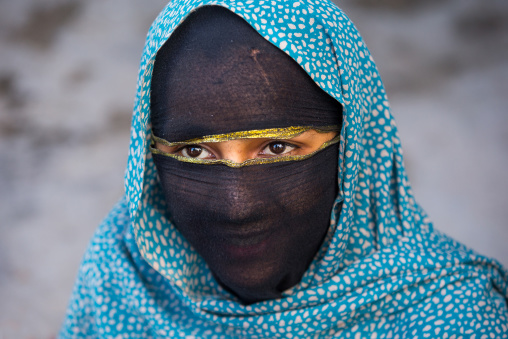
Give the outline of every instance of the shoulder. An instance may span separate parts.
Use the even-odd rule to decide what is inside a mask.
[[[84,255],[80,270],[80,274],[84,275],[89,282],[93,282],[93,277],[97,278],[101,275],[106,274],[115,268],[116,264],[120,264],[127,255],[127,248],[125,247],[124,238],[130,224],[130,219],[127,204],[124,198],[115,205],[96,230],[92,238]]]
[[[143,286],[139,278],[139,268],[135,260],[137,252],[131,253],[136,249],[134,241],[129,245],[130,218],[126,201],[122,200],[115,206],[97,229],[89,244],[80,267],[63,326],[60,333],[60,338],[79,338],[114,337],[113,334],[130,333],[139,338],[151,337],[146,320],[139,316],[131,307],[135,303],[133,289],[141,290]]]
[[[410,315],[401,322],[406,325],[407,332],[413,335],[421,333],[433,337],[440,337],[446,334],[450,337],[454,334],[458,337],[471,337],[474,333],[478,337],[485,337],[508,338],[508,273],[496,260],[488,258],[479,254],[439,232],[431,232],[421,243],[405,247],[404,260],[410,262],[412,270],[406,272],[411,276],[415,275],[417,283],[407,288],[409,303],[414,302],[403,314]]]

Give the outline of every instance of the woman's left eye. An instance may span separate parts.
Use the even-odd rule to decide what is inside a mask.
[[[294,150],[296,146],[280,141],[274,141],[272,142],[271,142],[263,149],[261,153],[262,155],[277,156],[285,155],[289,153]]]

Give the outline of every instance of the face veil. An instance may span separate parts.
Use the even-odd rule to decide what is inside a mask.
[[[187,240],[206,261],[217,281],[246,303],[277,298],[286,290],[298,283],[321,245],[329,227],[331,210],[337,196],[337,173],[338,153],[337,144],[332,144],[309,157],[280,157],[259,159],[262,163],[252,160],[240,168],[231,168],[234,164],[212,164],[194,159],[172,158],[158,152],[153,157],[167,204],[168,217]],[[244,135],[257,128],[268,129],[301,126],[333,126],[336,131],[340,131],[342,106],[317,86],[296,62],[265,40],[241,18],[221,7],[208,6],[199,9],[188,17],[159,51],[154,66],[151,97],[153,134],[157,137],[162,136],[173,141],[189,140],[201,133],[205,135],[225,133]]]
[[[480,255],[435,230],[427,215],[414,200],[404,167],[401,145],[383,85],[373,59],[354,25],[344,13],[330,2],[318,0],[282,1],[232,1],[183,0],[170,2],[156,19],[149,31],[140,67],[125,182],[126,195],[107,217],[94,236],[82,264],[61,337],[281,338],[378,337],[414,337],[469,336],[508,337],[507,323],[508,273],[496,261]],[[287,108],[269,91],[257,92],[273,103],[265,106],[249,97],[237,97],[230,102],[249,104],[248,119],[236,119],[238,112],[228,111],[221,101],[206,103],[224,114],[221,119],[191,119],[186,111],[177,116],[166,115],[152,126],[152,115],[195,104],[194,112],[204,105],[193,98],[183,102],[151,101],[152,88],[162,85],[161,94],[172,90],[177,98],[181,88],[164,88],[165,83],[155,80],[154,64],[164,46],[200,7],[220,6],[243,20],[269,43],[292,59],[315,88],[304,97],[286,86],[286,94],[301,103],[325,93],[331,105],[342,105],[342,120],[325,104],[319,114],[306,116],[304,109],[294,114],[279,108],[265,115],[256,113],[271,107]],[[205,249],[197,249],[189,238],[193,235],[223,242],[230,228],[212,232],[199,223],[206,218],[224,226],[235,220],[252,220],[252,213],[296,217],[290,206],[264,204],[271,193],[278,195],[274,200],[293,201],[296,206],[308,196],[319,196],[303,205],[328,204],[329,214],[319,247],[297,283],[276,295],[245,302],[238,299],[241,291],[227,291],[228,283],[220,282],[222,265],[233,267],[227,258],[212,269],[204,259]],[[294,126],[324,127],[341,124],[339,142],[324,148],[307,159],[231,168],[223,165],[197,165],[150,152],[153,135],[172,142],[213,135]],[[298,178],[298,171],[312,174],[324,170],[326,175],[302,175],[302,187],[326,188],[321,195],[278,177],[287,166],[292,178]],[[184,236],[180,224],[198,225],[203,231]],[[194,170],[203,166],[213,168],[213,176]],[[261,54],[254,53],[250,61],[258,61],[265,70]],[[188,186],[186,179],[199,182],[198,194],[194,195],[196,186]],[[250,176],[267,183],[263,188],[249,180]],[[266,72],[269,84],[277,84],[277,79],[268,77],[276,72]],[[197,218],[194,208],[207,213],[205,218]],[[325,219],[324,213],[300,218]],[[203,83],[211,80],[203,69]],[[211,44],[210,53],[222,53]],[[288,220],[285,224],[298,224],[301,220]],[[229,194],[236,191],[246,192],[242,195]],[[179,194],[166,194],[168,189]],[[186,58],[198,57],[190,53]],[[216,199],[202,199],[206,195]],[[227,53],[233,59],[238,55]]]

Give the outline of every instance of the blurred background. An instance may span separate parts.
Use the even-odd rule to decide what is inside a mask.
[[[60,326],[82,255],[95,228],[123,193],[123,177],[129,142],[129,129],[139,60],[149,25],[165,4],[166,0],[0,0],[0,338],[54,338]],[[508,265],[508,2],[504,0],[412,0],[342,0],[337,2],[358,26],[380,69],[400,131],[407,167],[416,198],[434,221],[436,227],[471,247]]]

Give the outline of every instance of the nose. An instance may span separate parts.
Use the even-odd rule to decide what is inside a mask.
[[[217,200],[218,213],[217,216],[225,222],[233,224],[246,224],[255,222],[262,218],[263,214],[260,204],[259,195],[256,189],[256,185],[248,185],[244,182],[240,182],[237,180],[230,180],[221,188],[221,196]]]
[[[237,163],[241,163],[249,159],[255,158],[258,155],[253,150],[252,144],[252,140],[246,139],[236,139],[217,143],[217,147],[219,151],[221,159],[227,159]]]

